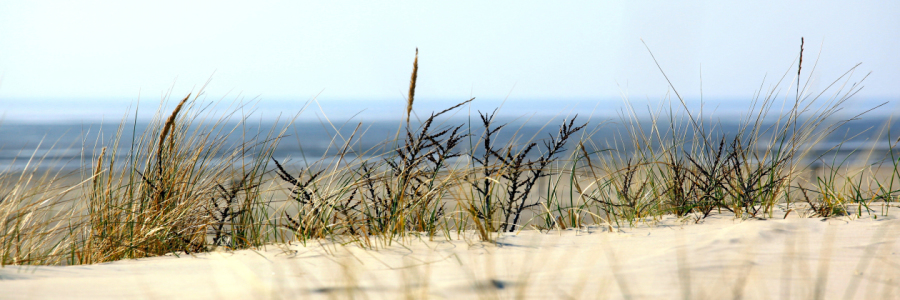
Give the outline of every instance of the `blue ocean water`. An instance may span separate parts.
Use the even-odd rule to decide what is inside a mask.
[[[258,100],[243,104],[232,101],[198,101],[187,113],[205,121],[207,125],[219,122],[221,128],[238,130],[224,139],[231,145],[238,145],[244,140],[242,136],[264,134],[273,129],[285,129],[273,157],[282,161],[304,163],[335,155],[351,135],[355,138],[350,144],[355,153],[365,156],[374,156],[390,150],[394,140],[405,123],[405,104],[401,101],[329,100],[290,100],[268,101]],[[2,100],[4,117],[0,127],[0,170],[19,169],[40,163],[40,167],[75,169],[92,163],[92,158],[103,146],[110,147],[119,128],[123,128],[118,153],[122,157],[131,150],[134,133],[141,134],[146,130],[155,114],[168,115],[173,105],[167,102],[160,111],[160,101],[144,101],[137,105],[132,101],[16,101]],[[589,124],[584,131],[590,137],[578,136],[593,151],[608,148],[630,151],[632,146],[627,137],[632,124],[629,120],[637,119],[645,132],[651,134],[651,114],[663,116],[657,120],[658,128],[667,129],[669,104],[589,100],[477,100],[437,118],[436,128],[462,125],[465,132],[478,136],[484,131],[477,113],[493,111],[497,107],[495,124],[509,124],[499,133],[498,142],[524,145],[528,141],[537,141],[556,132],[563,121],[578,115],[578,122]],[[836,128],[828,138],[814,145],[814,156],[829,151],[836,154],[834,147],[840,144],[841,156],[872,149],[881,154],[886,153],[900,136],[900,124],[891,117],[897,107],[889,103]],[[707,102],[703,107],[703,119],[698,104],[692,102],[687,108],[711,135],[737,133],[741,121],[747,119],[748,101],[717,102]],[[439,101],[425,99],[415,102],[415,113],[411,121],[413,127],[432,113],[440,111],[466,99]],[[848,103],[822,126],[849,119],[885,101],[871,100]],[[679,102],[671,105],[681,130],[690,130],[692,122]],[[772,107],[766,125],[778,120],[779,107]]]

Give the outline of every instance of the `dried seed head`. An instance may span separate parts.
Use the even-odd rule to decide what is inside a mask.
[[[413,104],[416,85],[418,64],[417,66],[418,54],[418,50],[416,47],[416,53],[414,61],[413,70],[411,76],[410,85],[407,102],[407,117],[406,122],[409,123]]]
[[[167,120],[160,135],[158,144],[157,153],[157,158],[160,158],[162,154],[162,150],[166,139],[170,132],[174,126],[175,120],[179,112],[190,96],[189,93],[175,108],[172,113]]]

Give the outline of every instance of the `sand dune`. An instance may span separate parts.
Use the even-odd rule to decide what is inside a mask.
[[[725,214],[713,216],[698,224],[670,217],[648,224],[609,231],[609,226],[547,232],[526,231],[499,236],[494,244],[481,242],[473,235],[464,234],[451,241],[443,238],[432,241],[417,237],[372,249],[326,242],[305,245],[273,245],[263,249],[160,257],[85,266],[6,267],[0,270],[0,289],[4,299],[248,299],[367,298],[371,299],[424,298],[649,299],[806,299],[817,298],[894,299],[900,292],[900,255],[896,234],[900,221],[893,217],[834,218],[830,219],[805,218],[737,220]]]

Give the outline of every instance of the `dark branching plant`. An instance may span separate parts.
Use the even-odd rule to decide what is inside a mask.
[[[578,126],[574,124],[577,116],[561,125],[556,135],[550,134],[549,138],[543,141],[540,155],[536,158],[528,158],[531,151],[536,149],[537,143],[530,143],[519,151],[511,143],[498,152],[486,147],[498,161],[502,167],[501,176],[506,182],[505,198],[499,199],[501,218],[503,222],[500,226],[499,230],[512,232],[517,229],[519,220],[523,212],[531,208],[539,206],[543,203],[541,199],[529,203],[529,196],[540,179],[551,175],[547,169],[557,159],[559,154],[565,151],[564,146],[571,136],[585,127],[587,123]]]
[[[382,165],[365,160],[351,170],[357,179],[334,192],[320,191],[315,182],[325,171],[312,172],[303,180],[292,175],[274,158],[278,176],[291,186],[290,196],[300,209],[296,218],[285,212],[286,222],[283,226],[306,238],[316,238],[338,233],[357,234],[378,234],[393,235],[411,231],[426,232],[432,236],[437,228],[437,223],[446,211],[441,201],[449,183],[442,174],[447,168],[450,160],[461,155],[456,149],[467,135],[462,133],[462,125],[433,130],[436,118],[472,101],[471,99],[432,115],[424,121],[416,131],[406,126],[403,140],[383,161]]]
[[[250,240],[248,236],[250,228],[241,222],[252,209],[252,197],[247,197],[251,190],[259,187],[259,182],[252,182],[251,173],[246,173],[241,179],[232,181],[228,187],[220,183],[216,185],[217,190],[210,201],[210,205],[206,209],[208,213],[214,220],[209,229],[213,246],[223,246],[232,249],[238,249],[245,248],[251,245]]]
[[[688,215],[697,207],[697,187],[690,179],[692,174],[689,165],[685,163],[684,159],[675,156],[674,151],[670,152],[668,164],[666,166],[670,171],[668,180],[669,185],[665,192],[668,205],[676,216],[681,217]]]
[[[278,160],[273,157],[271,158],[275,164],[278,177],[290,185],[289,197],[298,207],[297,215],[293,217],[287,212],[283,213],[287,223],[281,226],[290,230],[299,237],[304,238],[318,238],[325,237],[325,232],[329,227],[326,220],[322,220],[322,210],[329,204],[315,196],[315,181],[324,171],[324,170],[308,174],[305,179],[296,177],[290,174]]]
[[[359,223],[360,203],[357,198],[357,191],[344,188],[330,192],[321,187],[319,183],[325,170],[320,170],[316,172],[312,172],[307,169],[301,171],[299,176],[291,175],[280,162],[273,157],[272,159],[276,167],[275,171],[279,178],[290,185],[289,199],[296,205],[297,211],[293,216],[287,212],[283,212],[284,222],[280,227],[287,229],[302,241],[311,238],[326,238],[338,234],[349,234],[354,235],[358,233],[356,227]]]
[[[434,130],[432,128],[437,117],[475,100],[472,98],[437,113],[432,113],[415,132],[408,125],[405,129],[405,138],[400,146],[394,150],[394,155],[384,160],[388,168],[388,178],[391,182],[385,182],[386,201],[375,201],[374,204],[381,204],[377,211],[388,215],[374,216],[380,219],[389,218],[388,227],[376,229],[377,231],[399,233],[405,231],[423,231],[433,235],[436,229],[435,225],[445,213],[444,205],[440,202],[446,191],[448,182],[441,176],[441,172],[448,168],[448,161],[461,155],[456,149],[467,135],[461,132],[463,125]],[[365,181],[370,185],[372,181],[368,177]]]
[[[470,155],[474,162],[478,163],[481,167],[481,172],[482,180],[476,180],[472,185],[478,197],[478,201],[474,202],[470,210],[483,226],[486,231],[496,231],[494,217],[498,210],[498,204],[494,194],[496,193],[496,179],[501,171],[501,166],[492,162],[491,158],[498,154],[494,146],[495,135],[507,124],[500,125],[492,128],[493,120],[497,110],[496,109],[490,113],[483,113],[479,111],[479,116],[484,127],[484,132],[481,137],[481,145],[483,148],[483,152],[479,157],[474,153],[475,147]]]
[[[727,182],[729,195],[733,201],[734,210],[740,210],[752,217],[759,217],[760,212],[767,212],[771,210],[779,195],[785,187],[789,176],[784,171],[789,161],[789,156],[776,157],[767,162],[756,154],[745,148],[740,140],[740,136],[736,136],[732,142],[729,168],[731,172],[727,173],[731,176]]]
[[[696,199],[696,203],[692,206],[697,208],[702,218],[708,217],[712,211],[718,208],[729,208],[725,203],[726,200],[730,168],[734,153],[727,149],[726,139],[722,138],[717,145],[711,147],[704,144],[703,150],[698,153],[685,153],[686,159],[691,163],[692,171],[688,177],[691,183],[698,190],[698,196]]]
[[[651,196],[650,181],[648,178],[643,178],[640,172],[646,164],[634,161],[634,159],[628,159],[625,163],[625,167],[616,173],[608,186],[612,188],[614,199],[609,199],[609,197],[598,197],[598,195],[587,195],[588,198],[600,204],[604,210],[615,214],[627,216],[627,219],[632,220],[643,217],[647,214],[652,202],[645,200]]]

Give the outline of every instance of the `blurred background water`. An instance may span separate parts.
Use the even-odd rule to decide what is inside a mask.
[[[253,101],[240,108],[235,102],[200,101],[188,114],[194,114],[209,127],[219,121],[226,112],[234,112],[233,116],[219,123],[223,130],[238,129],[226,139],[228,145],[236,146],[247,140],[245,136],[264,135],[273,128],[279,131],[287,126],[272,157],[289,164],[304,165],[334,156],[359,125],[359,131],[350,144],[353,153],[368,157],[382,154],[394,148],[393,141],[403,126],[405,104],[400,101]],[[41,103],[17,103],[5,106],[6,114],[0,126],[0,168],[13,170],[35,165],[40,160],[40,167],[75,170],[84,165],[91,165],[95,154],[104,146],[110,147],[119,128],[123,128],[118,154],[121,158],[131,150],[134,133],[143,134],[161,103],[147,101],[136,105],[113,105],[95,102],[83,102],[70,106]],[[590,150],[617,149],[626,154],[634,148],[626,130],[633,115],[623,101],[551,100],[519,101],[479,101],[471,103],[438,118],[435,125],[441,128],[463,125],[463,130],[477,138],[484,131],[477,113],[497,110],[494,125],[507,124],[494,140],[500,144],[524,145],[529,141],[538,141],[556,132],[562,122],[576,116],[578,123],[589,123],[578,136]],[[900,135],[900,121],[890,117],[897,110],[892,102],[870,111],[881,101],[849,101],[843,109],[822,125],[822,129],[839,121],[850,120],[833,131],[826,139],[814,145],[807,160],[824,155],[821,159],[826,163],[846,159],[855,164],[872,151],[865,162],[872,163],[885,158]],[[708,136],[734,135],[749,111],[749,104],[739,105],[740,101],[725,101],[726,105],[704,105],[704,122]],[[666,113],[668,103],[631,103],[635,118],[648,134],[652,123],[648,120],[651,113],[662,115],[657,126],[667,134]],[[452,106],[456,102],[449,101],[423,101],[416,105],[413,127],[433,112]],[[682,107],[676,103],[672,108],[678,117],[676,123],[690,137],[693,132]],[[700,117],[700,106],[687,107],[696,118]],[[774,108],[765,128],[772,124],[779,108]],[[162,114],[167,115],[171,112],[171,103],[164,103]],[[465,152],[472,148],[466,138],[460,150]],[[852,120],[855,115],[867,111],[864,115]]]

